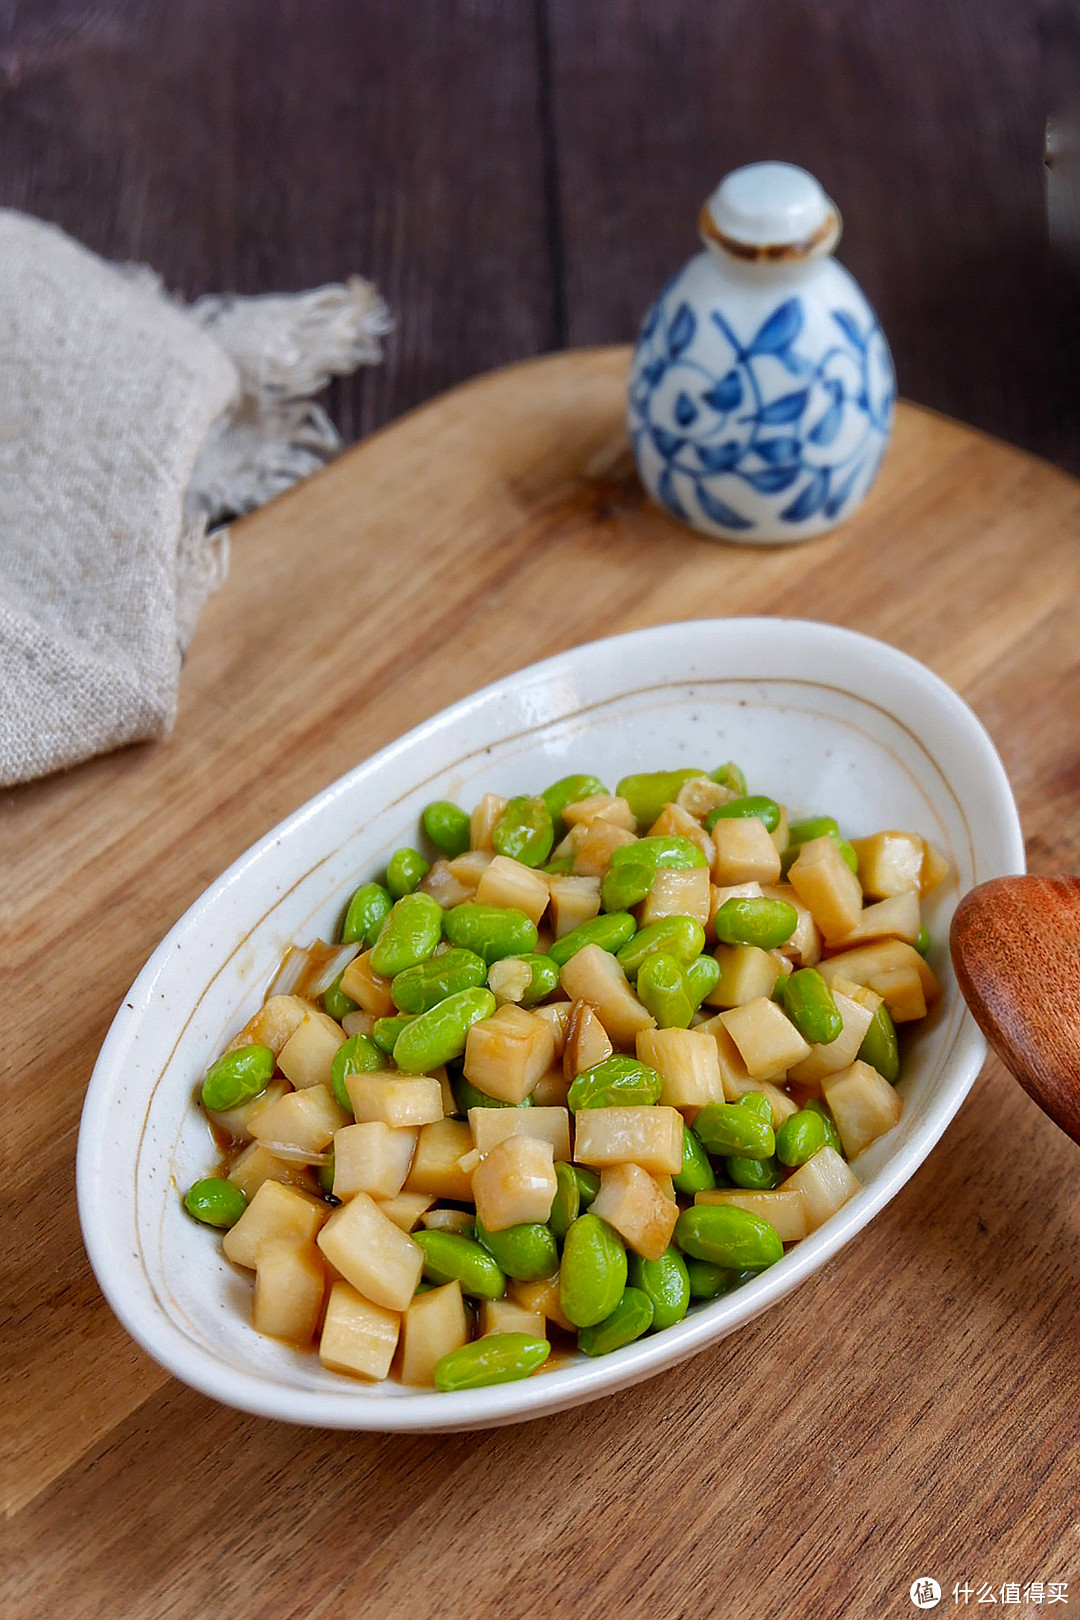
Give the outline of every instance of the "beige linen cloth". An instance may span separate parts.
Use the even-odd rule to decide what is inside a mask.
[[[390,328],[386,307],[370,284],[359,279],[294,296],[202,299],[189,308],[169,298],[149,270],[107,264],[50,225],[0,209],[0,787],[35,778],[129,742],[163,736],[173,724],[182,656],[203,602],[228,567],[225,519],[253,508],[315,469],[340,446],[326,413],[309,399],[335,375],[381,359],[380,337]]]

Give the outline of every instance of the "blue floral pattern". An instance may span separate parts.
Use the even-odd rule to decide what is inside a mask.
[[[799,295],[778,303],[747,341],[740,340],[721,308],[698,311],[679,293],[681,273],[656,302],[645,322],[634,357],[629,392],[629,419],[636,457],[647,485],[675,518],[694,523],[694,504],[707,522],[735,535],[760,526],[746,510],[746,492],[769,498],[772,519],[789,526],[839,521],[871,483],[888,439],[895,400],[895,381],[887,344],[868,305],[863,324],[846,308],[829,309],[830,342],[807,353],[807,314]]]

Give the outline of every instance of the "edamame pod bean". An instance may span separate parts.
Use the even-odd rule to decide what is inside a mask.
[[[635,932],[636,924],[634,917],[627,912],[614,912],[599,915],[580,924],[550,946],[548,954],[560,969],[578,951],[588,944],[595,944],[614,954],[632,938]]]
[[[696,919],[686,916],[670,916],[646,925],[616,952],[617,959],[629,978],[634,977],[647,956],[656,951],[666,951],[687,966],[699,957],[705,946],[705,930]]]
[[[392,855],[388,863],[386,873],[386,886],[392,897],[397,900],[413,892],[429,870],[429,863],[415,850],[406,847],[398,850]]]
[[[274,1052],[264,1045],[253,1043],[227,1051],[209,1067],[201,1088],[201,1099],[204,1107],[214,1112],[226,1111],[255,1096],[265,1088],[275,1072],[276,1060]]]
[[[597,777],[590,774],[578,773],[565,776],[550,786],[541,796],[553,822],[558,822],[567,806],[597,795],[607,794],[607,790]]]
[[[572,854],[554,859],[544,864],[539,870],[546,875],[566,875],[573,872],[574,860]]]
[[[790,1168],[796,1168],[804,1163],[826,1143],[826,1136],[824,1122],[818,1113],[805,1109],[801,1109],[782,1122],[776,1132],[776,1155],[780,1163]]]
[[[373,972],[388,979],[430,957],[440,942],[443,920],[442,909],[431,896],[421,893],[412,893],[398,899],[382,923],[377,940],[371,951],[370,964]]]
[[[394,1042],[393,1062],[402,1073],[425,1074],[460,1057],[464,1053],[468,1031],[475,1022],[493,1015],[496,1008],[495,998],[487,988],[477,987],[453,993],[434,1007],[412,1019]]]
[[[377,1019],[374,1023],[371,1037],[375,1043],[388,1057],[392,1056],[397,1039],[405,1028],[414,1021],[412,1015],[398,1014]]]
[[[646,1260],[635,1254],[629,1258],[629,1281],[631,1286],[640,1290],[648,1297],[653,1309],[652,1326],[658,1330],[671,1326],[686,1315],[690,1298],[690,1284],[684,1257],[673,1247],[669,1247],[658,1260]]]
[[[627,865],[646,865],[654,869],[687,870],[707,866],[708,862],[702,848],[691,839],[676,835],[653,835],[640,838],[630,843],[618,846],[611,855],[611,866],[617,868]]]
[[[586,1210],[598,1194],[600,1189],[600,1176],[598,1172],[583,1166],[571,1166],[578,1185],[581,1211]]]
[[[240,1219],[246,1208],[246,1199],[242,1190],[233,1183],[223,1178],[212,1177],[197,1181],[188,1191],[184,1198],[184,1206],[189,1215],[204,1224],[222,1229],[231,1228]]]
[[[695,1299],[713,1299],[729,1291],[734,1273],[728,1268],[686,1256],[684,1262],[686,1266],[691,1297]]]
[[[558,988],[559,980],[559,966],[548,954],[526,953],[518,957],[505,959],[524,963],[529,971],[529,983],[521,996],[519,1004],[524,1008],[535,1006]]]
[[[513,859],[531,868],[539,867],[549,858],[554,842],[553,819],[543,799],[538,797],[519,796],[510,799],[505,809],[493,828],[492,841],[496,853]]]
[[[683,1150],[682,1169],[672,1178],[675,1190],[681,1194],[692,1196],[699,1192],[713,1189],[716,1185],[716,1177],[706,1152],[688,1125],[683,1126]]]
[[[453,859],[469,850],[471,838],[471,818],[465,811],[451,801],[434,801],[422,811],[421,822],[425,833],[442,855],[449,859]]]
[[[828,815],[803,819],[789,827],[788,847],[781,856],[781,874],[785,875],[799,854],[802,844],[818,837],[829,836],[836,844],[849,868],[857,874],[858,866],[858,854],[840,832],[836,819]]]
[[[328,1015],[340,1023],[345,1016],[357,1009],[357,1003],[340,990],[340,974],[332,985],[323,993],[322,999],[323,1007]]]
[[[369,947],[374,945],[384,920],[392,908],[393,900],[388,890],[381,883],[369,882],[359,887],[353,895],[348,906],[341,933],[342,943],[360,941]]]
[[[746,778],[740,767],[734,761],[729,761],[709,774],[712,780],[740,797],[745,797],[747,792]]]
[[[658,818],[666,803],[673,802],[686,782],[694,777],[708,775],[703,770],[687,768],[679,770],[636,773],[626,776],[617,783],[616,794],[628,800],[632,812],[640,825],[650,826]]]
[[[798,914],[796,908],[785,900],[748,897],[733,897],[724,902],[717,910],[714,920],[714,927],[718,942],[724,944],[751,944],[765,950],[774,949],[789,940],[798,925]]]
[[[883,1001],[877,1008],[858,1052],[858,1058],[872,1066],[891,1084],[895,1084],[899,1077],[900,1063],[896,1028],[886,1005]]]
[[[551,1351],[548,1340],[520,1333],[504,1333],[487,1335],[450,1351],[436,1362],[433,1372],[433,1379],[436,1389],[443,1393],[466,1390],[519,1380],[528,1376],[544,1363]]]
[[[601,880],[601,904],[606,913],[626,911],[646,898],[650,892],[655,880],[656,868],[643,862],[637,862],[611,867]]]
[[[477,1088],[462,1075],[458,1075],[450,1082],[459,1114],[467,1115],[471,1108],[480,1107],[500,1108],[529,1107],[533,1106],[531,1096],[525,1097],[521,1103],[517,1104],[488,1096]]]
[[[556,1239],[561,1240],[580,1212],[581,1202],[580,1191],[573,1167],[562,1161],[555,1163],[556,1189],[548,1224]]]
[[[770,1120],[762,1117],[752,1108],[745,1107],[740,1103],[707,1104],[699,1110],[693,1125],[694,1133],[709,1153],[723,1156],[735,1155],[764,1160],[770,1158],[775,1150],[775,1136]]]
[[[841,1139],[833,1117],[826,1103],[820,1099],[809,1099],[804,1106],[806,1111],[815,1113],[821,1118],[825,1134],[825,1143],[843,1157],[843,1149]]]
[[[538,935],[536,925],[522,912],[514,908],[486,905],[465,901],[448,910],[443,921],[446,937],[450,944],[472,950],[482,957],[488,966],[503,957],[524,955],[535,951]]]
[[[612,1312],[600,1323],[582,1328],[578,1334],[578,1348],[591,1357],[606,1355],[632,1342],[644,1334],[653,1325],[654,1309],[651,1299],[645,1292],[634,1287],[626,1287]]]
[[[783,1178],[779,1165],[775,1157],[760,1159],[743,1156],[726,1156],[723,1161],[725,1171],[733,1186],[753,1191],[774,1190],[779,1186]]]
[[[331,1065],[331,1088],[338,1103],[351,1115],[353,1111],[345,1084],[346,1077],[354,1074],[384,1069],[387,1065],[385,1053],[371,1036],[361,1033],[348,1038],[334,1055]]]
[[[701,955],[685,968],[685,979],[692,1006],[696,1010],[719,982],[721,971],[719,962],[712,955]]]
[[[610,1226],[595,1214],[587,1213],[578,1217],[571,1225],[565,1237],[559,1277],[559,1301],[564,1315],[576,1328],[595,1326],[612,1313],[621,1298],[627,1279],[627,1257],[622,1244]]]
[[[765,1093],[758,1091],[747,1091],[738,1100],[737,1106],[748,1109],[772,1127],[773,1119],[772,1105]]]
[[[485,985],[487,977],[487,963],[473,951],[461,948],[451,948],[399,973],[392,981],[390,992],[393,1002],[403,1013],[418,1014],[425,1012],[454,992]]]
[[[675,1241],[686,1255],[737,1271],[760,1272],[783,1257],[783,1245],[774,1228],[762,1218],[735,1205],[696,1205],[680,1214],[675,1231]]]
[[[505,1275],[519,1281],[533,1281],[552,1276],[559,1268],[559,1256],[554,1234],[546,1223],[523,1223],[495,1232],[488,1232],[477,1219],[476,1226],[477,1240],[492,1256]]]
[[[424,1275],[436,1285],[458,1280],[463,1293],[475,1298],[488,1299],[500,1298],[505,1292],[505,1276],[492,1255],[476,1241],[453,1232],[433,1230],[417,1230],[410,1235],[424,1252]]]
[[[661,951],[648,955],[637,973],[636,987],[638,998],[655,1019],[659,1028],[687,1028],[693,1015],[694,1007],[682,965],[672,954]]]
[[[705,821],[706,830],[710,832],[718,820],[725,819],[757,817],[761,819],[770,833],[774,832],[779,825],[781,815],[780,806],[771,798],[761,795],[741,796],[731,800],[709,812]]]
[[[915,948],[921,955],[926,956],[929,950],[931,941],[929,931],[925,924],[921,924],[915,944]]]
[[[786,978],[778,981],[778,999],[787,1016],[805,1040],[814,1045],[828,1045],[839,1037],[843,1029],[843,1022],[829,986],[823,976],[813,968],[799,968]]]
[[[660,1074],[650,1066],[629,1056],[616,1054],[608,1057],[577,1075],[571,1085],[567,1097],[568,1107],[574,1112],[589,1108],[624,1106],[650,1106],[658,1102],[662,1092],[663,1083]]]

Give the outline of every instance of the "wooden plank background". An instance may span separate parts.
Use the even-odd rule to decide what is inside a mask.
[[[1046,256],[1043,153],[1046,113],[1080,90],[1080,8],[1072,0],[640,0],[119,0],[9,0],[0,10],[0,202],[53,219],[104,255],[148,261],[180,292],[285,290],[362,272],[378,280],[398,317],[385,367],[334,387],[331,409],[351,440],[470,374],[556,347],[629,340],[654,294],[693,248],[697,204],[730,166],[769,155],[805,163],[839,202],[847,226],[840,253],[875,302],[896,354],[901,392],[1080,470],[1079,372],[1080,274],[1060,275]]]

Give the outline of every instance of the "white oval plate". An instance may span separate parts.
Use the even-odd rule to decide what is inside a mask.
[[[588,644],[497,682],[428,721],[327,788],[238,859],[177,923],[139,975],[102,1048],[85,1101],[78,1144],[77,1187],[82,1232],[97,1279],[122,1324],[157,1361],[190,1385],[237,1408],[300,1423],[373,1430],[469,1428],[534,1417],[624,1388],[715,1342],[780,1300],[845,1245],[912,1175],[945,1130],[980,1070],[986,1045],[962,1003],[948,962],[947,927],[958,896],[976,882],[1024,869],[1024,848],[1016,807],[1001,763],[983,727],[962,700],[925,667],[881,642],[824,624],[753,618],[672,624]],[[773,1268],[728,1297],[696,1309],[681,1323],[598,1361],[576,1356],[523,1382],[445,1396],[364,1383],[322,1370],[317,1358],[257,1335],[250,1324],[250,1282],[222,1258],[218,1235],[185,1217],[179,1194],[214,1163],[213,1144],[192,1098],[206,1065],[257,1007],[289,942],[333,937],[346,897],[403,843],[415,843],[420,810],[435,797],[472,805],[485,791],[534,792],[569,771],[592,770],[610,783],[633,770],[716,764],[738,759],[754,788],[788,803],[794,814],[833,813],[851,837],[894,826],[927,834],[949,857],[958,878],[931,898],[932,964],[946,986],[943,1002],[912,1041],[900,1089],[906,1105],[901,1123],[857,1161],[863,1191]]]

